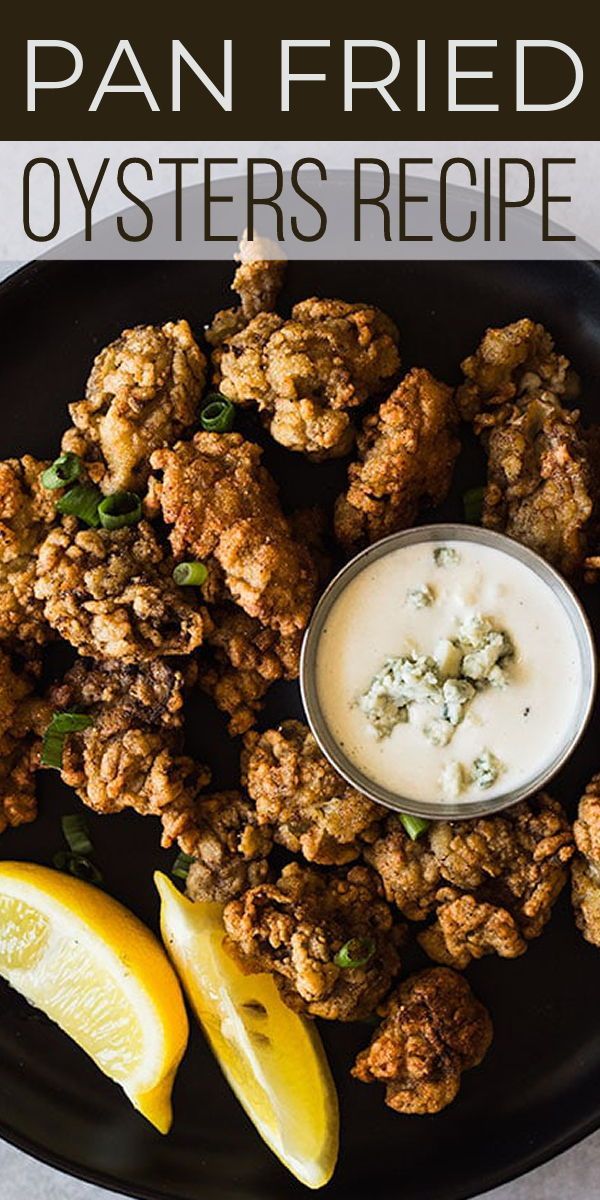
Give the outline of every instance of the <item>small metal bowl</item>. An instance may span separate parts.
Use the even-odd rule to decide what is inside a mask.
[[[578,598],[560,574],[536,553],[504,535],[474,526],[445,523],[412,528],[387,537],[365,549],[344,566],[331,582],[319,600],[304,638],[301,657],[300,680],[302,698],[309,725],[323,753],[338,772],[348,783],[373,800],[393,809],[418,817],[438,819],[458,819],[486,815],[508,807],[542,789],[566,762],[581,739],[592,710],[596,686],[596,652],[590,624]],[[579,649],[581,669],[581,695],[574,721],[562,747],[551,762],[517,789],[483,800],[425,802],[397,794],[374,782],[350,761],[331,734],[321,710],[316,683],[316,655],[321,632],[332,607],[348,584],[360,573],[378,559],[400,548],[423,542],[444,543],[449,541],[461,541],[489,546],[515,558],[528,567],[551,589],[562,605],[572,625]]]

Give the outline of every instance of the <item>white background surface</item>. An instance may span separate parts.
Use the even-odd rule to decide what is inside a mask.
[[[587,1140],[546,1165],[527,1175],[488,1194],[489,1200],[597,1200],[600,1195],[600,1131]],[[0,1200],[101,1200],[115,1195],[67,1177],[30,1159],[12,1147],[0,1143]],[[597,244],[598,198],[590,188],[583,200],[584,213],[580,212],[588,239]],[[588,144],[587,153],[593,153],[596,165],[599,143]],[[0,278],[11,270],[10,265],[0,263]],[[0,202],[7,199],[5,187],[0,183]],[[260,145],[253,145],[256,155],[261,155]],[[490,153],[498,152],[493,143],[489,147]],[[375,145],[370,142],[370,153],[376,153]],[[0,230],[0,254],[3,249]],[[114,209],[122,206],[115,202]],[[493,1104],[493,1096],[488,1101]]]

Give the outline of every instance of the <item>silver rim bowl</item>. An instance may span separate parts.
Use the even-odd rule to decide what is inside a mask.
[[[592,710],[596,686],[596,652],[590,624],[580,601],[562,576],[536,553],[502,534],[474,526],[445,523],[412,528],[389,536],[363,550],[345,565],[330,583],[317,604],[303,641],[300,669],[300,686],[305,713],[312,732],[323,753],[341,776],[360,792],[391,809],[415,816],[437,819],[465,819],[497,812],[543,789],[564,765],[581,739]],[[443,543],[451,540],[486,545],[504,552],[530,568],[554,593],[561,603],[573,627],[580,653],[581,675],[580,699],[574,721],[562,747],[553,759],[517,789],[479,800],[424,802],[397,794],[378,784],[361,771],[344,753],[329,730],[321,709],[316,683],[316,655],[323,625],[341,593],[356,576],[376,560],[400,548],[422,542]]]

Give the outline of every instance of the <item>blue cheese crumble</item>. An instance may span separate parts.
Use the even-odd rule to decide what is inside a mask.
[[[473,785],[482,790],[486,790],[496,782],[503,769],[503,765],[497,757],[488,749],[484,749],[472,763],[469,768],[459,761],[453,761],[447,764],[441,773],[439,781],[443,795],[446,800],[456,800],[468,786]]]
[[[433,656],[413,654],[388,658],[359,700],[360,706],[377,738],[388,738],[397,724],[409,721],[412,706],[425,706],[432,709],[431,717],[423,726],[423,733],[433,746],[444,746],[449,743],[477,693],[487,687],[505,687],[509,683],[506,667],[515,650],[507,631],[496,628],[488,617],[475,613],[462,623],[455,638],[441,638],[434,650]],[[478,775],[477,786],[491,786],[481,783]],[[480,777],[486,774],[481,766]]]
[[[433,553],[434,562],[437,567],[443,568],[455,565],[460,561],[460,554],[455,548],[442,545],[434,548]]]
[[[416,609],[420,609],[432,606],[435,599],[435,595],[433,590],[429,584],[423,584],[419,586],[408,590],[406,594],[406,603]]]

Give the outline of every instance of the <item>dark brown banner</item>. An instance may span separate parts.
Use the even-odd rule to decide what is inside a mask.
[[[537,2],[494,5],[428,2],[414,5],[384,3],[363,6],[359,12],[338,0],[307,0],[295,7],[266,3],[152,5],[138,0],[97,4],[34,1],[5,13],[0,98],[0,138],[11,139],[320,139],[597,139],[600,101],[596,7],[580,0],[564,5]]]

